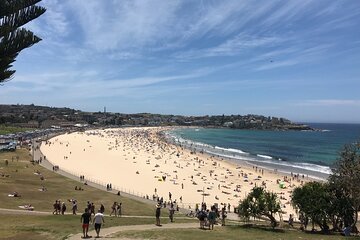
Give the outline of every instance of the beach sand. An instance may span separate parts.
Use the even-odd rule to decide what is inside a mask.
[[[41,150],[46,157],[53,165],[57,165],[62,169],[78,176],[84,175],[87,180],[96,182],[105,185],[111,183],[113,189],[135,194],[152,199],[154,195],[169,201],[169,191],[173,202],[175,199],[179,206],[183,208],[194,210],[196,204],[200,204],[204,200],[208,207],[216,203],[221,207],[221,203],[231,204],[231,213],[238,206],[239,200],[243,199],[251,190],[255,186],[266,186],[267,190],[277,193],[281,200],[282,209],[286,212],[282,218],[287,219],[290,213],[295,215],[295,211],[290,204],[290,196],[293,188],[300,185],[305,179],[282,175],[281,173],[262,169],[249,165],[244,162],[237,164],[223,160],[220,158],[197,152],[195,153],[181,147],[167,143],[161,139],[159,132],[170,129],[157,127],[155,128],[128,128],[97,130],[60,135],[49,140],[41,145]],[[285,188],[280,188],[278,181],[284,181]]]

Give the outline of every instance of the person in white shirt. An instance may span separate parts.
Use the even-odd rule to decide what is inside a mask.
[[[97,236],[95,237],[99,238],[99,235],[102,223],[103,224],[105,224],[104,217],[102,213],[101,214],[101,210],[97,210],[99,211],[96,213],[94,217],[93,222]]]

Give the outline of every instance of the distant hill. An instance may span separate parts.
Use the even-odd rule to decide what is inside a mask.
[[[91,125],[100,126],[189,126],[212,127],[220,127],[240,129],[253,129],[276,130],[314,130],[306,125],[298,124],[294,123],[287,119],[278,117],[267,117],[259,115],[250,114],[246,115],[228,115],[206,116],[192,116],[166,115],[146,113],[129,114],[119,113],[97,112],[85,112],[69,108],[61,108],[31,105],[16,105],[0,105],[0,124],[11,126],[30,128],[70,127]]]

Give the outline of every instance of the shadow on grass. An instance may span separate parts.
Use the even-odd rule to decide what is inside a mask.
[[[276,228],[274,229],[268,226],[263,225],[251,224],[246,224],[242,225],[232,226],[233,228],[244,229],[254,229],[263,231],[268,232],[280,233],[284,233],[287,232],[283,229]]]
[[[231,228],[236,229],[252,229],[265,232],[278,233],[284,234],[289,231],[296,231],[300,233],[300,232],[305,234],[323,236],[337,236],[341,237],[341,234],[338,232],[331,232],[325,233],[321,231],[314,231],[310,230],[302,231],[298,229],[294,228],[290,229],[286,228],[287,229],[277,228],[273,229],[269,226],[256,224],[243,224],[245,225],[241,225],[231,226]]]
[[[337,236],[341,237],[342,236],[340,232],[336,232],[332,231],[326,233],[322,231],[306,230],[301,232],[304,232],[302,233],[313,235],[317,235],[321,236],[319,235],[328,236]]]

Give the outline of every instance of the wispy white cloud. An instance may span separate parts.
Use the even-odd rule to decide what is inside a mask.
[[[328,2],[327,6],[324,7],[318,11],[314,14],[314,17],[323,17],[334,13],[340,6],[344,4],[343,2],[339,1],[331,1],[333,2]]]
[[[330,44],[322,44],[324,45],[319,45],[312,47],[307,47],[303,46],[302,48],[299,46],[287,48],[277,51],[271,51],[256,57],[251,61],[256,62],[264,62],[265,59],[267,63],[263,63],[258,66],[254,67],[254,70],[257,71],[268,70],[283,67],[291,66],[301,64],[306,64],[318,61],[329,54],[324,54],[327,52],[334,46]]]
[[[192,18],[188,23],[187,21],[188,26],[185,26],[184,31],[182,34],[182,40],[197,39],[201,38],[205,35],[209,33],[221,31],[230,32],[230,27],[226,27],[226,25],[232,17],[238,15],[241,10],[245,8],[247,3],[242,1],[231,0],[229,1],[213,2],[210,4],[203,4],[203,6],[193,13]]]
[[[300,63],[298,62],[300,61],[292,60],[283,60],[285,61],[281,61],[269,62],[258,67],[257,67],[253,69],[257,71],[268,70],[283,67],[292,66]]]
[[[244,51],[248,51],[250,49],[254,49],[260,47],[265,47],[263,46],[269,47],[280,43],[285,40],[280,38],[271,36],[261,37],[257,37],[241,34],[233,38],[229,39],[222,43],[217,46],[203,49],[194,49],[187,51],[183,51],[175,53],[173,57],[180,59],[193,59],[209,57],[230,56],[234,56],[238,55]]]
[[[67,11],[66,10],[66,5],[62,1],[54,0],[49,0],[38,3],[38,5],[46,8],[47,9],[46,13],[42,15],[39,19],[30,22],[26,25],[37,34],[43,38],[50,39],[53,41],[58,41],[65,37],[69,34],[70,24],[68,19],[66,15]]]
[[[135,60],[153,58],[157,57],[156,52],[169,51],[168,56],[174,56],[178,59],[193,59],[222,56],[236,56],[247,50],[259,47],[271,48],[284,42],[283,32],[279,32],[286,21],[290,23],[314,12],[313,8],[318,9],[321,5],[308,0],[279,2],[280,1],[263,1],[253,2],[232,0],[226,1],[202,2],[195,3],[179,1],[143,0],[105,1],[89,0],[85,1],[79,0],[64,1],[60,4],[58,0],[49,0],[44,2],[47,9],[45,24],[41,22],[44,33],[52,35],[52,45],[56,40],[61,44],[62,37],[67,36],[70,32],[79,39],[75,46],[62,46],[65,51],[58,56],[71,61],[82,61],[87,62],[101,53],[101,57],[106,57],[110,60]],[[331,4],[319,15],[331,15],[335,8],[335,4]],[[205,44],[192,44],[201,39],[208,39]],[[291,33],[291,38],[302,38],[297,34]],[[276,28],[269,31],[270,27],[279,23]],[[75,32],[73,27],[80,27]],[[343,21],[336,18],[333,21]],[[302,43],[297,43],[300,48]],[[187,11],[188,7],[192,11]],[[70,19],[69,14],[73,14]]]
[[[142,54],[138,52],[124,51],[121,51],[117,52],[113,52],[108,54],[109,59],[114,60],[119,60],[138,59],[142,59],[147,58],[142,55]]]
[[[172,24],[176,21],[174,15],[179,5],[179,1],[161,1],[157,0],[151,1],[107,1],[105,5],[103,1],[91,0],[86,1],[78,0],[74,0],[68,3],[70,7],[74,9],[74,12],[78,12],[77,17],[80,23],[81,30],[84,35],[86,44],[100,51],[105,51],[115,49],[126,49],[130,47],[143,48],[141,47],[160,44],[164,40],[168,40],[173,34]]]
[[[303,0],[301,1],[295,1],[277,2],[277,4],[274,8],[270,9],[268,17],[263,19],[263,25],[267,26],[271,26],[277,24],[285,24],[294,20],[295,19],[303,17],[304,12],[306,13],[308,6],[314,2],[310,0]]]
[[[196,79],[207,75],[217,70],[216,69],[210,68],[200,68],[184,74],[178,74],[158,76],[145,76],[130,78],[109,78],[111,74],[107,74],[107,76],[102,76],[102,73],[94,70],[82,71],[73,71],[51,72],[46,73],[21,75],[17,76],[15,84],[10,84],[5,87],[5,91],[9,94],[14,93],[41,92],[47,92],[60,91],[62,98],[88,98],[105,97],[125,95],[133,89],[149,86],[172,81],[178,81],[192,79]]]

